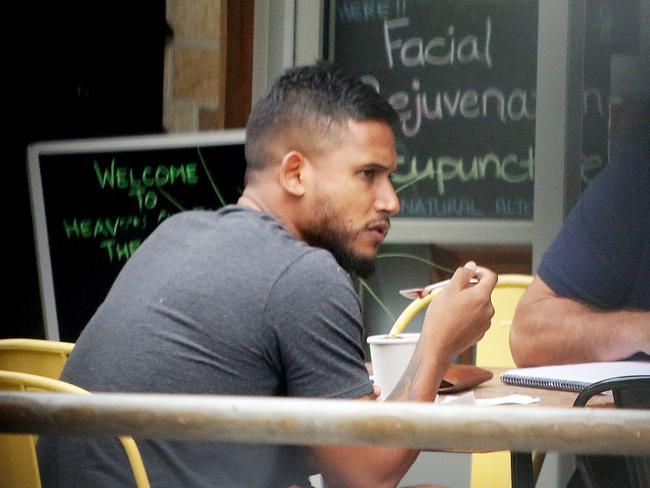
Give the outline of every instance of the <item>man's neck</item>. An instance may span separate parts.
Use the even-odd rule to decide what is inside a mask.
[[[248,191],[246,188],[243,193],[238,200],[237,204],[242,206],[266,213],[272,213],[265,205],[252,194],[254,192]]]
[[[297,238],[303,240],[302,236],[297,227],[279,211],[263,199],[259,197],[255,191],[247,187],[238,200],[237,204],[260,212],[270,214],[292,235]]]

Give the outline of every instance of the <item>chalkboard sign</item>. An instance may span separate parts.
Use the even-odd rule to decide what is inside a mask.
[[[398,167],[393,180],[402,204],[400,218],[428,219],[513,220],[531,221],[533,213],[534,146],[536,88],[538,2],[531,0],[337,0],[334,12],[334,35],[333,60],[347,71],[375,87],[400,114],[400,123],[397,131]]]
[[[121,268],[143,240],[167,217],[179,211],[199,208],[216,209],[235,202],[243,189],[245,166],[243,129],[187,135],[168,135],[38,143],[28,146],[28,166],[46,332],[47,338],[74,341],[104,298]]]

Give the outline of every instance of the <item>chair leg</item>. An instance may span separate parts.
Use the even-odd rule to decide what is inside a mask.
[[[599,485],[597,481],[597,478],[592,465],[586,456],[582,456],[578,455],[576,458],[576,465],[582,479],[585,488],[599,488]]]
[[[512,488],[534,488],[532,453],[521,453],[511,452],[511,464]]]
[[[634,487],[638,485],[629,477],[635,473],[628,471],[625,457],[621,456],[597,455],[576,455],[576,465],[586,488]]]
[[[539,478],[545,457],[545,452],[532,452],[532,462],[533,482],[533,486],[535,486]]]
[[[632,488],[650,488],[650,457],[640,457],[626,456],[625,459]]]

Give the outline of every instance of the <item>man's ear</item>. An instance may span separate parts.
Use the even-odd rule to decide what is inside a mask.
[[[289,193],[294,196],[300,197],[304,195],[305,191],[303,179],[305,169],[307,162],[303,154],[298,151],[293,150],[285,154],[280,164],[280,172],[279,176],[282,187]]]

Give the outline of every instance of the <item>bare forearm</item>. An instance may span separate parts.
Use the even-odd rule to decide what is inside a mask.
[[[418,456],[418,451],[409,449],[374,446],[331,446],[314,448],[321,465],[321,469],[329,487],[395,487]],[[386,401],[433,401],[445,370],[451,359],[437,354],[426,354],[432,348],[427,339],[423,338],[416,349],[413,357],[401,379],[388,397]]]
[[[320,469],[325,478],[328,487],[337,488],[394,488],[406,473],[417,457],[419,451],[400,448],[394,448],[378,446],[323,446],[314,448],[316,455],[321,463]],[[343,464],[348,465],[348,469],[342,469],[330,470],[326,468],[328,464],[339,465]]]
[[[403,375],[393,390],[388,396],[387,401],[433,401],[445,372],[452,360],[453,354],[444,350],[431,336],[422,335],[412,358]]]
[[[521,301],[514,318],[510,338],[510,343],[513,356],[518,366],[618,360],[626,358],[640,351],[650,353],[650,312],[626,310],[608,311],[593,308],[581,303],[555,295],[541,279],[537,278]]]

